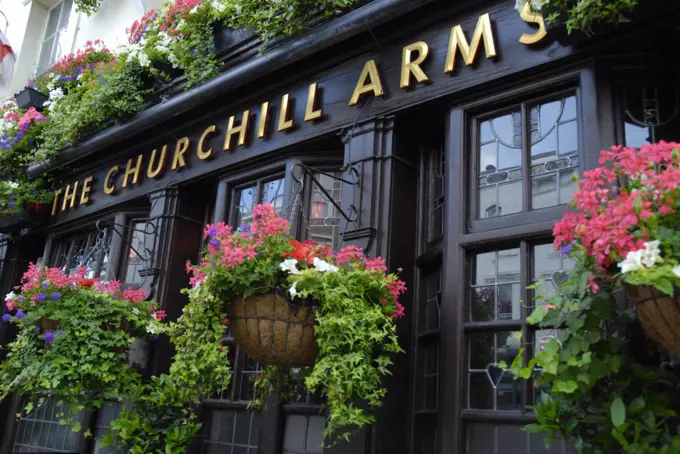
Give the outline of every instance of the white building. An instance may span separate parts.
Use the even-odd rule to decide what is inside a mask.
[[[7,85],[0,87],[0,101],[9,98],[26,85],[30,78],[45,71],[62,57],[84,46],[87,41],[101,39],[111,50],[125,42],[127,28],[147,11],[160,6],[164,0],[104,0],[98,12],[90,16],[76,11],[76,7],[73,0],[0,0],[0,10],[5,17],[0,16],[0,29],[6,36],[17,57],[12,78]]]

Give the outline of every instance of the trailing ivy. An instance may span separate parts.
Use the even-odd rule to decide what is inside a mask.
[[[542,13],[549,23],[561,23],[566,27],[569,33],[576,31],[583,31],[590,34],[596,25],[605,23],[615,25],[629,21],[629,15],[638,5],[640,0],[518,0],[518,9],[523,7],[525,3],[530,3],[533,9]]]
[[[104,440],[105,444],[113,445],[117,451],[128,453],[159,453],[170,454],[185,452],[200,428],[196,412],[204,399],[227,388],[232,377],[225,349],[220,343],[225,334],[223,301],[215,298],[207,285],[195,287],[188,291],[190,299],[178,321],[170,325],[168,332],[176,350],[169,373],[155,377],[148,383],[138,387],[128,403],[127,408],[111,425],[111,432]]]
[[[555,336],[539,349],[534,345],[535,356],[528,362],[523,361],[526,348],[521,349],[510,369],[517,379],[533,378],[541,396],[534,408],[537,423],[524,427],[530,433],[546,433],[548,443],[555,439],[568,440],[575,452],[586,454],[604,454],[616,452],[627,454],[668,454],[680,452],[680,436],[678,432],[680,397],[678,393],[678,375],[668,366],[661,366],[662,359],[654,345],[643,336],[633,310],[616,303],[616,289],[609,280],[599,278],[594,281],[588,268],[581,264],[590,261],[583,248],[575,247],[571,253],[578,263],[561,286],[557,295],[543,300],[545,304],[537,307],[527,321],[537,329],[554,330]],[[593,283],[599,286],[599,291],[593,292]],[[539,288],[542,283],[538,283],[532,288]]]
[[[76,6],[76,10],[84,13],[89,16],[97,12],[101,5],[104,0],[73,0]]]

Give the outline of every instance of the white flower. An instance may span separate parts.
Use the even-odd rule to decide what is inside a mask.
[[[139,315],[140,312],[138,308],[133,308],[132,312],[136,315]]]
[[[6,293],[5,301],[12,300],[16,297],[15,293],[12,291],[7,294]]]
[[[194,7],[190,10],[190,14],[195,14],[198,10],[200,6],[201,5],[198,5]]]
[[[620,268],[623,274],[641,269],[643,265],[642,264],[642,254],[643,250],[639,250],[637,251],[630,251],[627,255],[625,260],[618,264]]]
[[[64,97],[64,93],[61,87],[57,87],[49,91],[49,99],[52,101],[56,101]]]
[[[224,12],[226,8],[226,5],[220,0],[212,0],[211,2],[211,6],[220,13]]]
[[[298,262],[296,259],[285,259],[280,265],[281,270],[289,272],[291,274],[300,274],[300,272],[296,267],[296,266]]]
[[[644,242],[645,248],[642,253],[642,261],[643,265],[649,268],[655,265],[656,263],[663,262],[663,260],[660,256],[661,251],[659,250],[660,241],[656,240],[658,241]]]
[[[11,189],[17,189],[19,186],[20,185],[16,182],[9,182],[8,184]]]
[[[673,267],[672,271],[676,276],[680,277],[680,265]]]
[[[151,65],[151,61],[147,54],[144,52],[139,52],[138,58],[139,62],[139,64],[143,67],[148,67]]]
[[[316,257],[315,256],[313,263],[314,268],[318,271],[321,272],[337,272],[338,268],[335,266],[327,262]]]
[[[149,324],[146,329],[147,332],[154,335],[157,333],[156,328],[156,327],[153,323],[149,323]]]
[[[293,283],[294,284],[290,287],[289,292],[291,298],[295,298],[297,294],[297,288],[296,290],[297,281]]]
[[[550,0],[530,0],[531,5],[534,10],[537,11],[541,11],[542,7],[550,2],[548,1]]]

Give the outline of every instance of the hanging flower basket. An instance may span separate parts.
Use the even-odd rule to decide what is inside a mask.
[[[43,224],[46,220],[48,216],[48,209],[45,207],[36,208],[30,207],[24,207],[23,211],[19,212],[11,213],[4,217],[0,217],[0,233],[10,234],[17,233],[26,228],[36,227]]]
[[[252,295],[245,298],[239,298],[229,303],[230,327],[236,343],[241,346],[249,357],[265,364],[289,367],[298,367],[309,366],[313,364],[318,352],[314,331],[316,307],[309,305],[293,305],[289,299],[275,293]]]
[[[17,104],[19,108],[23,109],[27,109],[33,107],[38,111],[42,110],[45,102],[49,99],[46,95],[39,91],[31,87],[26,86],[23,90],[15,94],[15,99]]]
[[[659,344],[663,349],[668,351],[676,358],[680,358],[680,295],[676,292],[674,296],[667,295],[652,286],[641,286],[625,285],[625,290],[630,302],[634,304],[641,324],[647,336]]]

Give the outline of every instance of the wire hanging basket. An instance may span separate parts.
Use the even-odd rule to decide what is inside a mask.
[[[318,350],[314,329],[316,322],[317,305],[306,302],[297,305],[279,292],[252,295],[244,298],[236,298],[228,303],[228,311],[230,322],[230,329],[236,343],[245,350],[248,357],[265,364],[289,368],[309,366],[314,363]]]
[[[656,342],[664,349],[668,351],[676,358],[680,358],[680,302],[680,296],[677,289],[675,296],[669,296],[651,286],[641,286],[625,285],[625,291],[628,298],[635,306],[637,314],[646,335],[651,339]]]

